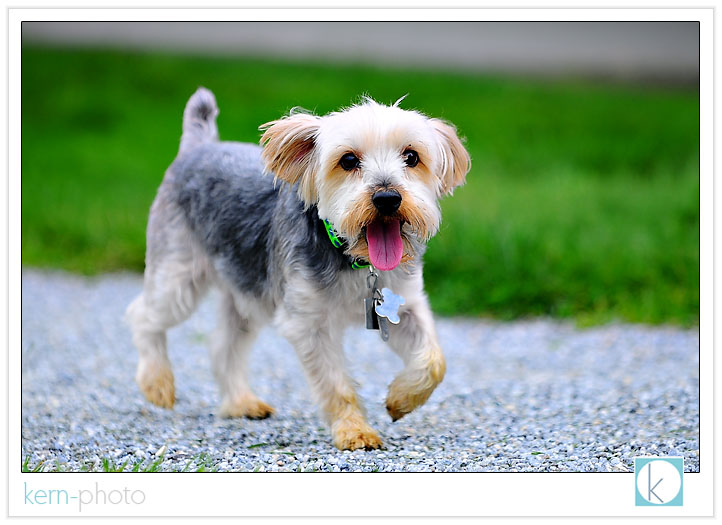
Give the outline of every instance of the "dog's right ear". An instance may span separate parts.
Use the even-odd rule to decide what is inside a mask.
[[[260,141],[263,146],[262,159],[265,165],[265,171],[273,174],[276,179],[280,179],[290,185],[298,184],[298,193],[307,206],[317,202],[317,196],[313,174],[316,162],[314,152],[321,119],[315,116],[303,113],[298,113],[262,125],[259,129],[264,132]]]
[[[447,195],[451,195],[455,187],[464,184],[466,176],[471,167],[471,160],[469,154],[458,135],[454,126],[438,119],[430,119],[431,124],[436,130],[439,135],[440,143],[442,194]]]

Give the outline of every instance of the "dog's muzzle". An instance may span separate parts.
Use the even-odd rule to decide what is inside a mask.
[[[382,190],[375,193],[372,197],[372,202],[380,214],[385,216],[389,216],[395,213],[400,207],[402,199],[400,193],[394,190]]]

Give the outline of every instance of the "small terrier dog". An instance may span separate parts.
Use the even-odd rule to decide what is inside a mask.
[[[424,403],[445,375],[445,360],[438,343],[429,304],[423,288],[422,261],[426,241],[438,231],[441,218],[438,199],[464,183],[471,159],[452,125],[416,112],[383,105],[365,97],[359,105],[321,117],[297,111],[262,126],[261,146],[234,142],[219,142],[216,123],[218,109],[212,92],[200,87],[186,105],[178,155],[165,174],[149,214],[143,291],[126,310],[139,356],[136,380],[149,402],[171,409],[175,400],[174,380],[166,348],[166,330],[188,318],[211,283],[220,287],[220,320],[211,345],[212,368],[221,392],[220,414],[225,417],[267,418],[274,410],[254,394],[248,380],[248,354],[259,329],[270,321],[296,349],[311,388],[329,422],[335,446],[341,449],[378,448],[383,442],[370,426],[346,369],[341,337],[346,327],[364,325],[364,301],[370,294],[370,275],[389,292],[403,297],[396,324],[383,323],[388,344],[406,365],[389,386],[386,409],[395,421]]]

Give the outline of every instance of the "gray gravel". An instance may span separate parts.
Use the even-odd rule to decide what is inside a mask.
[[[508,323],[484,320],[438,319],[438,333],[447,357],[447,377],[425,406],[393,424],[384,409],[385,389],[402,364],[374,334],[358,328],[349,332],[346,346],[353,373],[366,404],[370,423],[379,431],[385,444],[383,450],[342,452],[332,447],[329,433],[312,400],[293,349],[271,329],[264,330],[256,345],[251,365],[256,393],[278,411],[267,421],[223,420],[215,416],[218,399],[204,343],[214,324],[213,294],[190,320],[169,332],[170,353],[176,377],[177,404],[170,412],[147,403],[133,381],[137,357],[121,317],[126,305],[141,290],[140,276],[127,274],[89,278],[24,269],[22,279],[22,449],[29,468],[69,471],[88,470],[99,471],[126,463],[125,469],[256,471],[632,471],[634,455],[682,455],[687,472],[699,472],[699,339],[697,330],[618,324],[582,330],[558,321],[534,320]]]

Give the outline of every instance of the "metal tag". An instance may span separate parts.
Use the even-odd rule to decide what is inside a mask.
[[[389,340],[389,332],[388,319],[382,317],[378,317],[378,322],[380,329],[380,333],[382,340],[386,342],[387,341]]]
[[[382,288],[381,293],[381,299],[376,303],[375,310],[379,317],[388,319],[389,322],[393,324],[399,324],[400,320],[398,313],[399,307],[405,303],[405,299],[401,296],[394,293],[389,288]]]
[[[375,301],[373,297],[364,298],[365,310],[366,328],[372,330],[378,330],[379,326],[378,317],[375,310]]]
[[[399,306],[405,304],[405,300],[401,295],[394,294],[389,288],[377,289],[378,277],[379,277],[373,266],[370,266],[367,278],[367,287],[369,291],[369,297],[364,298],[366,328],[373,330],[380,330],[380,334],[383,341],[388,341],[390,336],[389,329],[389,322],[397,324],[401,321],[398,312]]]

